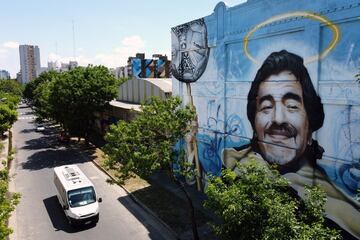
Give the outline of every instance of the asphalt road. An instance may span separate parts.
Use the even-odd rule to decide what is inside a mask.
[[[106,183],[107,176],[93,165],[91,161],[69,146],[59,144],[56,139],[56,133],[55,128],[47,127],[44,132],[36,132],[36,127],[31,109],[22,104],[19,109],[19,118],[13,127],[13,144],[16,149],[15,159],[12,163],[10,172],[13,176],[10,186],[10,192],[21,192],[21,200],[10,220],[10,225],[15,231],[10,237],[11,240],[59,240],[84,239],[88,240],[125,239],[169,239],[173,238],[165,228],[135,203],[131,199],[121,187]],[[103,201],[100,205],[100,219],[97,225],[91,225],[79,228],[74,228],[69,225],[56,197],[56,190],[53,183],[53,167],[65,164],[74,164],[78,165],[94,184],[98,193],[98,197],[102,197]]]

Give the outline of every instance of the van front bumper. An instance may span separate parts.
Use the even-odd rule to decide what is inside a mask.
[[[95,214],[97,215],[93,215],[89,217],[81,218],[77,219],[69,217],[69,221],[71,225],[82,225],[92,223],[97,223],[99,220],[99,214]]]

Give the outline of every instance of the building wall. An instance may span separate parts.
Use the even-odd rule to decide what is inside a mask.
[[[133,78],[123,83],[119,88],[119,93],[117,99],[118,101],[122,101],[134,103],[138,103],[139,104],[152,97],[152,96],[156,96],[162,99],[165,99],[165,94],[163,90],[149,81],[145,79],[143,79]]]
[[[35,78],[39,75],[41,71],[40,58],[40,52],[38,46],[26,45],[20,45],[19,47],[20,61],[21,83],[24,84],[28,83],[31,80]]]
[[[230,8],[220,1],[211,15],[172,28],[172,56],[173,80],[173,94],[181,96],[185,102],[190,102],[187,93],[187,84],[191,85],[191,95],[197,111],[199,128],[197,136],[198,155],[203,171],[219,175],[222,167],[228,161],[226,151],[235,147],[243,148],[249,144],[254,135],[253,130],[247,116],[247,106],[249,89],[262,63],[270,54],[284,49],[302,57],[316,92],[320,97],[324,108],[325,118],[321,128],[312,134],[312,138],[317,141],[325,150],[321,159],[316,161],[316,168],[322,175],[332,190],[339,194],[335,197],[328,195],[327,211],[329,218],[354,235],[360,238],[359,202],[355,200],[357,191],[360,187],[360,84],[355,81],[355,75],[359,72],[360,62],[360,34],[357,33],[360,28],[360,1],[330,0],[308,1],[293,1],[277,0],[271,1],[250,0],[246,3]],[[342,199],[336,206],[343,209],[339,214],[329,203]],[[313,182],[317,180],[314,172],[312,176]]]
[[[170,61],[166,59],[168,58],[166,56],[158,59],[144,59],[138,58],[136,57],[131,59],[131,67],[133,76],[140,78],[169,78],[170,76]]]
[[[10,79],[10,73],[8,71],[4,70],[0,70],[0,79]]]
[[[112,124],[116,124],[118,120],[123,120],[128,122],[135,118],[137,113],[134,111],[129,109],[125,109],[112,106],[110,106],[102,113],[95,113],[96,118],[93,125],[93,129],[101,136],[104,136],[109,129],[110,125]]]

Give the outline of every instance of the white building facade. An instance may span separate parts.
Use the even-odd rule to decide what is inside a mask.
[[[8,71],[4,70],[0,70],[0,79],[10,79],[10,73]]]

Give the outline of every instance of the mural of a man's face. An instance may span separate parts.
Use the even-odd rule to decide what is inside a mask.
[[[258,145],[263,156],[267,161],[283,165],[297,158],[303,154],[307,145],[311,139],[311,132],[309,129],[309,123],[303,100],[302,87],[293,74],[289,71],[283,71],[276,75],[271,75],[260,84],[256,101],[255,130],[258,140]]]

